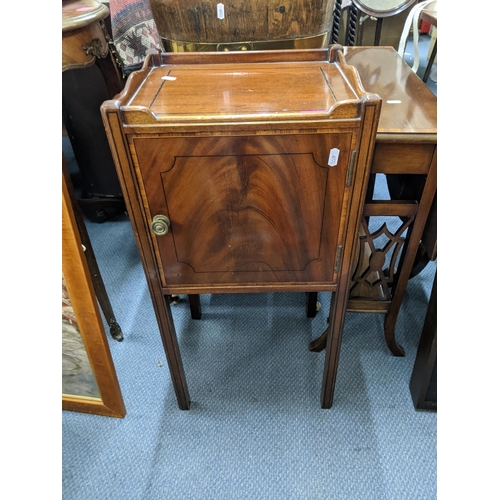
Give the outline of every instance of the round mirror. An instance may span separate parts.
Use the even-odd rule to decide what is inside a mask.
[[[398,14],[413,4],[417,0],[352,0],[352,1],[356,7],[367,14],[371,15],[378,18],[389,17]]]

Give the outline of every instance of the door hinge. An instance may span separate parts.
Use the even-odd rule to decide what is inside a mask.
[[[352,151],[351,154],[350,159],[350,163],[348,171],[347,182],[347,187],[351,187],[353,174],[357,151]]]
[[[338,245],[337,252],[336,260],[335,265],[335,272],[338,272],[340,266],[340,262],[342,253],[342,245]]]

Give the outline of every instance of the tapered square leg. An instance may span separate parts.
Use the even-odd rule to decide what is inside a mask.
[[[190,306],[191,314],[192,319],[198,320],[201,319],[201,307],[200,296],[196,294],[189,294],[188,297]]]

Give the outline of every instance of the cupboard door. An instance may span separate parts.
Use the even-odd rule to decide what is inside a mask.
[[[332,134],[193,138],[133,137],[130,143],[149,224],[156,215],[168,216],[170,225],[166,234],[152,237],[162,273],[163,286],[236,283],[260,284],[286,282],[327,284],[334,282],[334,268],[337,248],[341,234],[346,177],[351,149],[352,133]],[[339,151],[335,166],[331,153],[333,147]]]

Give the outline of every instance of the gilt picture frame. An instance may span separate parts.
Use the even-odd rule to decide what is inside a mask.
[[[63,378],[62,409],[121,418],[125,416],[126,410],[104,328],[99,308],[79,233],[64,172],[64,161],[63,164],[62,187],[62,242],[63,338],[62,342]]]

